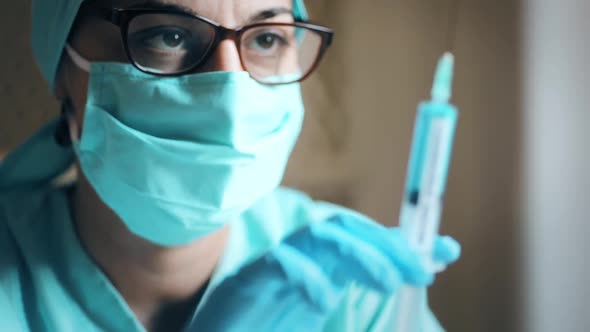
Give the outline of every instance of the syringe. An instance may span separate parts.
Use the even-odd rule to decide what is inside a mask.
[[[404,198],[400,215],[400,227],[407,235],[411,246],[423,257],[425,263],[434,270],[436,269],[431,260],[434,240],[439,228],[443,197],[445,189],[458,113],[457,109],[449,103],[452,89],[454,58],[452,54],[446,52],[439,62],[435,76],[432,91],[432,100],[419,104],[415,126],[406,182]],[[396,315],[396,332],[422,332],[420,318],[426,309],[426,289],[405,286],[399,292]]]

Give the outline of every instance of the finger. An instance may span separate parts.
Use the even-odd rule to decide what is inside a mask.
[[[431,264],[431,271],[436,274],[441,273],[445,271],[447,267],[447,265],[439,263],[433,262]]]
[[[433,279],[433,275],[423,262],[417,252],[411,249],[410,245],[406,238],[398,228],[387,228],[376,223],[362,221],[356,218],[337,217],[332,220],[332,222],[347,230],[350,234],[354,234],[361,240],[366,242],[388,257],[393,262],[398,266],[403,278],[404,282],[415,285],[426,285],[432,283]]]
[[[461,254],[461,245],[457,241],[452,238],[448,236],[441,236],[436,238],[434,245],[433,254],[433,259],[437,265],[448,265],[453,263],[458,260]]]
[[[333,282],[342,287],[353,281],[378,291],[389,293],[395,292],[401,285],[403,280],[397,265],[385,255],[364,241],[359,240],[357,236],[350,234],[337,225],[328,222],[324,222],[305,229],[291,236],[284,243],[291,246],[314,261],[326,274]]]

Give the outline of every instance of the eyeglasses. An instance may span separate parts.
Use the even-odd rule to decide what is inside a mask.
[[[159,76],[179,76],[193,71],[206,62],[223,40],[230,39],[234,41],[238,50],[242,67],[248,71],[250,76],[261,83],[271,85],[294,83],[304,80],[315,70],[332,41],[334,32],[328,28],[304,22],[283,23],[263,22],[249,25],[236,29],[228,29],[209,19],[171,9],[151,8],[137,8],[125,9],[96,7],[100,17],[116,25],[120,28],[127,55],[131,63],[140,71]]]

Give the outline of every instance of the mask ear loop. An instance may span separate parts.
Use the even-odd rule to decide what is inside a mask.
[[[77,142],[79,139],[79,129],[73,114],[70,101],[66,100],[62,102],[61,118],[57,126],[54,137],[57,144],[63,147],[70,147],[73,142]],[[65,49],[68,55],[76,66],[82,70],[90,73],[91,62],[83,57],[66,42]]]
[[[88,72],[90,72],[91,66],[91,62],[86,59],[83,57],[75,50],[68,44],[65,44],[65,49],[74,64],[82,70]]]

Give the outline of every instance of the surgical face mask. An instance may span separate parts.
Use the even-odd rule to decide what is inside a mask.
[[[79,68],[90,71],[89,87],[82,134],[79,142],[76,125],[70,125],[74,145],[83,173],[101,198],[120,218],[133,233],[159,245],[173,246],[186,244],[212,232],[237,219],[241,213],[280,184],[290,154],[301,129],[303,118],[303,108],[299,85],[264,86],[252,79],[247,72],[214,72],[170,78],[157,77],[142,73],[129,64],[103,63],[90,63],[68,46],[67,51]]]

